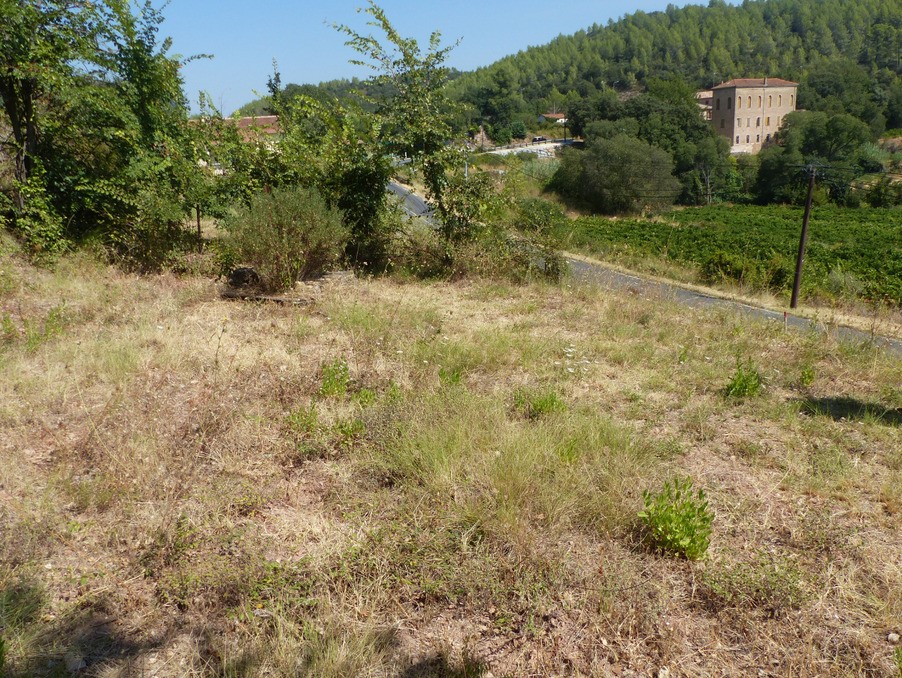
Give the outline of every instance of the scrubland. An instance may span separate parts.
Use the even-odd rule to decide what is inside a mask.
[[[891,639],[902,629],[902,359],[897,355],[728,313],[684,309],[672,301],[569,283],[558,286],[345,279],[303,286],[301,306],[224,301],[214,280],[195,277],[125,275],[82,254],[63,259],[53,271],[31,267],[9,252],[0,258],[0,633],[6,670],[9,675],[206,676],[899,675],[902,651]],[[704,490],[715,517],[706,556],[693,562],[653,548],[639,518],[644,492],[686,475]],[[760,374],[760,389],[731,389],[745,369]]]

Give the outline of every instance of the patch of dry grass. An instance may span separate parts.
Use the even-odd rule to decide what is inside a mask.
[[[602,675],[627,667],[643,675],[667,667],[672,675],[893,674],[893,649],[885,639],[902,617],[902,435],[899,357],[718,312],[686,311],[665,300],[573,287],[347,281],[316,286],[309,307],[292,308],[221,301],[213,282],[195,277],[131,277],[77,255],[52,271],[33,269],[8,253],[0,261],[0,507],[0,627],[11,675],[58,674],[80,666],[98,676],[157,675]],[[697,564],[668,558],[645,549],[637,520],[643,492],[675,473],[691,475],[717,511],[708,559]],[[764,379],[761,393],[740,400],[723,395],[739,360],[754,363]]]

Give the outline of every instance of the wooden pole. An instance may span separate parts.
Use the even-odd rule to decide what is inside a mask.
[[[790,308],[794,309],[797,307],[805,249],[807,241],[808,229],[810,214],[812,203],[816,172],[813,166],[809,166],[810,175],[802,228],[799,245]]]

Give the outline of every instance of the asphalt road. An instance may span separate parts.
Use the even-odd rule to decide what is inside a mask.
[[[784,313],[777,312],[735,301],[712,296],[678,286],[651,280],[580,260],[567,258],[575,278],[597,284],[610,289],[632,290],[645,296],[652,296],[674,300],[684,305],[695,308],[719,308],[739,312],[746,316],[784,324]],[[902,355],[902,341],[878,335],[874,336],[867,332],[852,328],[837,325],[827,326],[796,315],[787,314],[785,321],[787,327],[803,331],[816,331],[830,334],[844,340],[860,342],[873,342],[877,346]]]
[[[402,208],[409,216],[418,217],[430,218],[432,213],[432,208],[420,197],[411,192],[410,190],[394,182],[389,182],[387,186],[387,190],[402,199]]]

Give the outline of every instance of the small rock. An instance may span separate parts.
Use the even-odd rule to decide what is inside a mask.
[[[900,635],[894,632],[890,632],[887,636],[887,641],[892,644],[898,644],[900,641]]]
[[[87,665],[83,657],[71,654],[65,656],[64,662],[67,670],[71,673],[75,673],[84,669]]]

